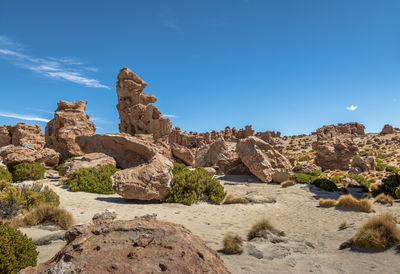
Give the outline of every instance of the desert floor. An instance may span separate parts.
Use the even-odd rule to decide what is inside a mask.
[[[77,224],[89,222],[94,214],[105,209],[115,209],[120,219],[129,219],[147,214],[157,214],[158,219],[181,224],[203,239],[210,248],[217,250],[229,269],[233,273],[304,273],[308,272],[323,273],[399,273],[400,255],[393,249],[382,252],[370,252],[350,250],[337,250],[340,244],[353,236],[362,223],[373,215],[389,212],[400,218],[400,202],[391,207],[378,204],[374,204],[375,213],[365,213],[340,210],[333,208],[320,208],[317,201],[321,197],[338,197],[341,193],[329,193],[308,185],[297,185],[283,189],[279,185],[261,183],[253,176],[235,176],[231,175],[219,178],[224,185],[226,191],[236,196],[250,196],[264,201],[263,203],[251,204],[216,205],[201,203],[190,206],[165,203],[140,203],[125,200],[117,195],[103,195],[68,191],[65,186],[57,186],[57,179],[41,181],[49,185],[60,195],[61,201],[60,206],[72,213]],[[265,241],[245,242],[243,255],[226,255],[220,251],[222,247],[222,239],[227,232],[234,232],[245,238],[252,224],[266,217],[278,229],[282,230],[286,233],[285,242],[273,243]],[[48,260],[63,246],[64,242],[56,239],[52,244],[39,246],[39,263]],[[34,239],[54,236],[54,240],[60,231],[50,231],[38,228],[23,228],[22,230]],[[351,226],[344,230],[337,229],[344,220]],[[353,188],[354,196],[363,195]]]

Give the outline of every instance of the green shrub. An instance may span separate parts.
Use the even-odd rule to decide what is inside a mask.
[[[15,228],[6,222],[0,221],[0,273],[16,273],[21,270],[29,266],[36,266],[37,259],[38,253],[36,249],[35,245],[32,240]]]
[[[58,170],[62,168],[65,163],[72,160],[78,156],[73,156],[69,158],[68,158],[61,163],[58,164],[56,168],[56,170]]]
[[[396,191],[399,188],[400,184],[400,175],[398,174],[394,174],[396,175],[390,175],[382,180],[382,184],[379,187],[379,192],[383,192],[383,193],[391,195],[391,196],[396,198],[400,198],[400,196],[397,196]]]
[[[0,185],[0,219],[9,219],[15,216],[19,213],[24,202],[24,200],[20,190],[16,187],[12,186],[10,183],[6,182],[2,182]]]
[[[331,177],[330,176],[330,180],[336,184],[337,184],[341,183],[343,178],[342,176],[335,175]]]
[[[386,166],[385,169],[386,171],[391,172],[395,174],[399,173],[398,172],[398,169],[396,167],[392,166]]]
[[[399,199],[400,199],[400,186],[398,186],[395,191],[395,197]]]
[[[317,178],[317,177],[306,174],[300,173],[296,174],[294,174],[290,176],[291,181],[292,180],[294,180],[298,183],[305,184],[310,184],[313,180]]]
[[[174,162],[176,163],[172,164],[174,165],[173,172],[172,170],[173,175],[175,175],[182,172],[186,170],[189,170],[185,164],[181,163]]]
[[[10,169],[12,176],[13,182],[27,180],[35,180],[44,179],[45,167],[39,163],[35,162],[22,162],[11,166]]]
[[[69,189],[72,191],[85,191],[94,193],[107,194],[113,194],[114,192],[113,187],[112,189],[110,178],[118,169],[112,165],[107,165],[96,168],[82,168],[70,174],[68,177],[67,183],[69,184]]]
[[[186,168],[178,170],[173,171],[174,176],[173,177],[168,197],[167,198],[167,202],[182,203],[186,205],[191,205],[197,201],[204,200],[208,200],[216,204],[220,204],[224,199],[226,195],[223,187],[217,179],[212,177],[206,172],[204,168],[200,167],[192,171]],[[177,168],[180,169],[179,165]]]
[[[6,168],[0,167],[0,181],[12,182],[12,175]]]
[[[30,185],[24,185],[20,187],[20,189],[23,199],[24,208],[29,209],[36,207],[43,204],[47,204],[55,206],[59,206],[60,202],[59,197],[54,191],[47,186],[43,187],[44,185],[37,183]]]
[[[322,171],[320,170],[315,170],[307,174],[315,177],[316,177],[320,176],[322,173]]]
[[[337,190],[338,189],[335,183],[329,179],[319,178],[312,182],[313,185],[315,185],[324,190],[332,192]]]
[[[364,176],[356,174],[350,173],[346,176],[348,176],[350,178],[354,179],[360,184],[368,188],[370,187],[371,182],[367,180]]]

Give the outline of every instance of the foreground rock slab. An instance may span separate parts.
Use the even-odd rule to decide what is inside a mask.
[[[273,180],[275,176],[282,177],[282,173],[286,173],[291,171],[292,167],[288,159],[281,154],[276,150],[268,143],[256,137],[252,136],[238,142],[237,147],[237,151],[242,162],[249,168],[250,172],[264,182],[269,182]]]
[[[67,245],[50,260],[34,268],[30,267],[20,272],[23,273],[109,273],[158,273],[162,272],[175,273],[230,273],[217,253],[209,248],[205,244],[199,237],[194,235],[187,229],[181,225],[156,220],[155,216],[145,216],[126,221],[119,220],[115,221],[116,214],[109,211],[94,216],[92,222],[87,225],[76,226],[69,229],[66,234]]]

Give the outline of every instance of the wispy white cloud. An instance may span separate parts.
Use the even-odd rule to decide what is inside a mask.
[[[162,115],[168,118],[173,118],[178,117],[176,115],[168,114],[164,114]]]
[[[349,106],[348,107],[347,105],[346,110],[352,111],[355,111],[358,107],[359,106],[351,105]]]
[[[106,119],[99,117],[91,117],[90,120],[96,123],[104,124],[108,124],[112,123],[112,122]]]
[[[183,32],[178,20],[178,18],[173,10],[169,8],[164,8],[160,10],[159,15],[159,16],[164,27],[165,27],[173,31],[181,33]]]
[[[0,112],[0,116],[3,117],[15,118],[17,119],[31,121],[35,121],[46,122],[46,123],[50,121],[49,119],[33,116],[21,114],[12,113],[8,112]]]
[[[4,36],[0,36],[0,58],[10,61],[13,64],[17,66],[22,67],[49,78],[59,79],[68,81],[88,87],[97,88],[103,88],[110,89],[110,87],[102,84],[99,80],[87,77],[83,71],[88,71],[95,72],[96,68],[79,67],[85,63],[73,57],[51,58],[37,58],[21,52],[17,49],[16,44],[12,42]]]

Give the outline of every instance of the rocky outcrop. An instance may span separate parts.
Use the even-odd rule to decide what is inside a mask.
[[[45,143],[45,139],[43,134],[41,133],[41,129],[39,125],[27,124],[21,122],[14,125],[8,125],[0,126],[0,147],[9,145],[11,144],[17,146],[29,146],[36,149],[40,149],[44,147]]]
[[[187,229],[181,225],[156,220],[156,216],[149,216],[137,217],[133,220],[115,220],[116,214],[108,211],[94,216],[90,224],[71,227],[66,234],[67,245],[56,254],[52,259],[35,267],[30,267],[20,272],[24,274],[43,273],[153,273],[171,273],[230,273],[217,253],[209,248],[199,237],[194,235]]]
[[[279,138],[281,134],[281,132],[277,131],[278,132],[272,131],[267,131],[263,132],[257,132],[255,136],[263,140],[264,141],[273,145],[275,144],[274,138]]]
[[[148,201],[154,200],[165,201],[169,191],[170,183],[172,179],[172,175],[173,163],[161,154],[157,154],[149,161],[136,167],[135,167],[118,171],[111,177],[112,186],[116,193],[117,193],[126,199],[130,199]]]
[[[395,128],[389,124],[385,124],[380,134],[387,134],[400,133],[400,129],[399,128]]]
[[[312,163],[304,162],[306,163],[301,163],[301,164],[293,168],[293,172],[298,173],[302,173],[307,174],[319,169],[321,168]]]
[[[186,164],[186,165],[194,167],[195,165],[195,159],[194,154],[191,149],[188,148],[175,143],[170,145],[172,153],[172,154],[175,158]]]
[[[358,154],[358,147],[351,138],[346,138],[335,137],[327,139],[320,138],[315,142],[311,145],[316,152],[315,164],[321,167],[322,170],[330,169],[332,170],[337,169],[344,170],[348,170],[351,159]]]
[[[0,148],[0,155],[3,159],[4,164],[10,165],[22,162],[38,162],[50,167],[56,166],[59,162],[60,154],[53,150],[48,148],[40,149],[33,149],[22,146],[18,146],[11,145]]]
[[[228,147],[225,141],[221,138],[212,143],[213,144],[206,145],[197,150],[195,161],[195,167],[214,167],[219,175],[226,172],[228,166],[230,166],[232,159],[232,154],[228,151]]]
[[[85,114],[87,101],[74,101],[76,102],[58,101],[58,107],[55,112],[54,117],[46,126],[45,131],[46,147],[53,149],[61,154],[61,161],[73,156],[80,156],[84,154],[80,149],[79,145],[76,143],[75,138],[79,136],[86,136],[93,135],[96,129],[94,123],[89,120],[90,116]]]
[[[116,86],[118,98],[117,108],[119,113],[120,121],[119,129],[121,133],[127,133],[132,135],[139,134],[152,134],[155,139],[166,139],[171,131],[172,125],[170,119],[164,118],[158,108],[151,103],[156,103],[157,99],[154,95],[143,93],[143,89],[148,85],[143,80],[128,68],[122,68],[119,73]]]
[[[337,125],[332,125],[324,126],[318,129],[317,128],[316,134],[322,138],[329,138],[341,135],[346,135],[347,137],[354,136],[358,136],[365,135],[365,126],[359,123],[355,122],[350,122],[344,124],[340,123]]]
[[[273,148],[273,146],[262,140],[256,137],[252,136],[242,140],[238,142],[236,150],[242,162],[248,167],[252,174],[259,178],[262,182],[268,182],[272,181],[275,174],[282,175],[282,172],[287,172],[291,171],[292,167],[288,159],[281,154]]]
[[[83,156],[77,157],[69,161],[65,162],[59,170],[59,174],[62,176],[67,176],[73,172],[80,169],[81,168],[96,168],[101,166],[110,165],[116,166],[116,161],[111,157],[103,153],[91,153]]]
[[[364,158],[364,159],[358,156],[357,156],[353,158],[351,165],[351,172],[357,174],[363,172],[374,171],[376,168],[376,164],[375,157],[370,157]]]

